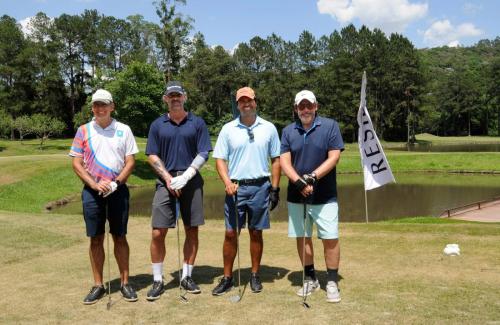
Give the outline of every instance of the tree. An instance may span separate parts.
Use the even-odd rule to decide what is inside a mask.
[[[181,66],[181,62],[184,57],[182,51],[189,45],[189,41],[188,37],[189,33],[192,28],[192,19],[188,15],[185,19],[182,14],[178,13],[176,10],[176,4],[186,4],[186,0],[160,0],[155,2],[157,15],[160,19],[161,25],[161,30],[157,35],[157,40],[162,52],[162,64],[166,82],[179,75]]]
[[[55,135],[60,134],[64,131],[66,127],[65,123],[56,118],[53,118],[47,115],[43,114],[34,114],[31,118],[31,127],[32,131],[40,140],[40,149],[42,149],[44,141],[48,139],[51,135]]]
[[[35,133],[34,132],[32,124],[33,123],[32,119],[28,116],[26,114],[15,119],[12,124],[14,128],[18,131],[20,138],[21,142],[22,142],[25,136],[31,134]]]

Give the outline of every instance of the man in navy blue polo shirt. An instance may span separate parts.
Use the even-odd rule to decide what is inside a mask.
[[[251,87],[243,87],[237,91],[236,96],[240,117],[224,125],[218,137],[213,155],[216,160],[216,167],[221,179],[224,183],[226,195],[224,209],[226,230],[223,248],[224,276],[211,293],[216,296],[224,294],[233,288],[232,270],[235,258],[238,250],[236,237],[247,222],[250,236],[250,249],[252,266],[251,270],[250,285],[252,292],[256,293],[262,291],[262,286],[259,275],[259,271],[263,250],[262,230],[270,228],[269,215],[269,208],[274,210],[279,200],[279,181],[280,177],[279,150],[280,145],[277,130],[273,124],[257,116],[255,94]],[[269,159],[271,159],[271,174],[269,170]],[[238,217],[238,229],[236,229],[236,217]]]
[[[289,179],[287,198],[289,219],[289,237],[296,238],[297,248],[306,276],[303,286],[296,292],[300,296],[306,296],[319,289],[320,285],[315,275],[312,237],[312,223],[316,224],[319,237],[323,242],[328,278],[326,289],[328,302],[340,302],[340,295],[338,289],[338,271],[340,255],[340,250],[338,240],[338,212],[336,178],[336,166],[344,147],[338,123],[334,120],[317,115],[318,105],[315,95],[310,90],[303,90],[296,94],[294,109],[298,117],[297,121],[287,126],[282,132],[280,161],[282,170]],[[308,215],[304,221],[304,209]],[[305,245],[305,256],[303,256],[304,243]]]
[[[192,278],[192,271],[198,249],[198,226],[204,225],[203,204],[203,180],[199,171],[208,159],[208,153],[212,150],[207,127],[203,119],[185,111],[184,104],[187,99],[187,95],[181,84],[176,81],[172,81],[167,84],[163,99],[168,108],[168,112],[155,120],[150,127],[146,150],[148,161],[158,175],[155,194],[152,206],[152,239],[150,248],[154,281],[152,287],[147,294],[147,299],[151,301],[158,299],[164,290],[163,277],[163,262],[166,254],[165,245],[165,238],[169,228],[176,228],[176,202],[178,202],[186,234],[183,251],[184,259],[181,286],[190,293],[201,293],[200,289]]]

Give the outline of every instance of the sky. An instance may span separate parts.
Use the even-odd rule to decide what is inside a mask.
[[[194,19],[193,32],[202,32],[208,45],[221,45],[230,51],[242,42],[247,42],[255,36],[266,37],[274,33],[289,41],[297,41],[302,31],[307,30],[319,38],[352,23],[358,28],[363,25],[373,28],[379,28],[388,36],[393,32],[403,34],[418,48],[426,48],[440,46],[470,46],[482,39],[494,39],[500,35],[500,19],[496,18],[500,10],[500,1],[496,0],[473,1],[469,0],[281,0],[186,0],[186,5],[178,5],[179,12]],[[0,0],[0,15],[8,15],[25,25],[29,18],[41,11],[51,17],[57,17],[63,13],[72,14],[80,14],[86,9],[97,9],[101,14],[122,18],[135,14],[140,14],[148,21],[159,23],[152,0]]]

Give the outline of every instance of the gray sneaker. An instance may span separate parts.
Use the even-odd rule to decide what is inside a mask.
[[[320,285],[318,280],[313,280],[309,278],[305,278],[304,284],[296,293],[297,295],[302,297],[311,295],[314,292],[320,289]]]
[[[327,296],[327,302],[336,303],[340,302],[342,300],[341,299],[337,284],[333,281],[329,281],[327,284],[326,288]]]

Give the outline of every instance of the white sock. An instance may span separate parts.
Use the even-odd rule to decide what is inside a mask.
[[[154,279],[154,281],[163,281],[163,263],[161,262],[159,263],[152,263],[152,267]]]
[[[186,277],[186,276],[190,276],[191,278],[192,274],[193,268],[195,266],[185,263],[183,263],[182,279]]]
[[[182,276],[181,280],[182,278],[183,280],[186,276],[190,275],[188,273],[188,265],[187,263],[183,263]]]

